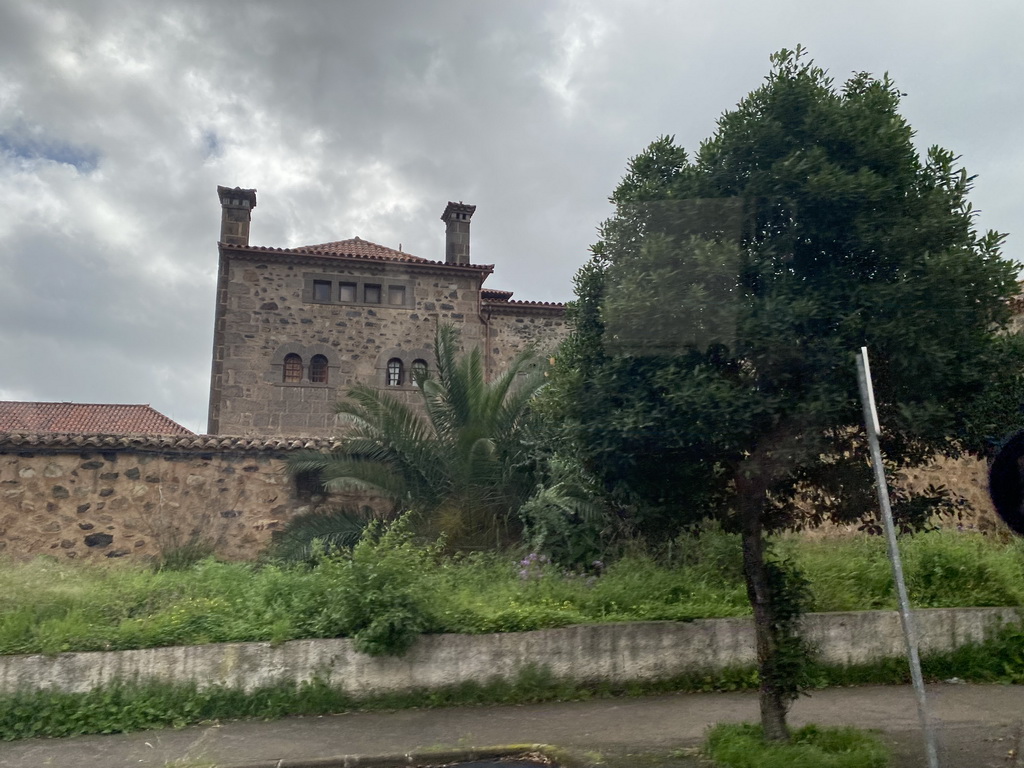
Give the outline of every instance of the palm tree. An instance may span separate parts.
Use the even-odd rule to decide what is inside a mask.
[[[536,357],[529,351],[519,355],[495,381],[487,382],[481,352],[476,348],[461,356],[457,354],[459,335],[452,325],[439,326],[435,339],[436,376],[418,379],[422,407],[411,407],[390,394],[362,385],[354,387],[336,408],[346,428],[339,449],[331,453],[306,452],[288,461],[291,473],[316,472],[327,491],[363,490],[393,498],[397,510],[412,510],[432,533],[445,533],[453,547],[507,542],[513,531],[513,515],[533,490],[535,484],[522,438],[530,416],[530,403],[545,380],[532,366]]]

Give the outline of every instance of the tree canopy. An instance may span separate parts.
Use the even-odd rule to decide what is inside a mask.
[[[913,145],[911,128],[898,113],[900,94],[892,80],[857,74],[838,90],[825,72],[794,52],[781,51],[765,84],[719,120],[718,129],[692,160],[670,137],[660,138],[629,163],[628,173],[611,197],[617,212],[603,225],[593,258],[577,275],[577,300],[571,310],[574,335],[558,360],[559,391],[576,445],[610,490],[653,507],[715,507],[721,499],[711,486],[727,487],[753,450],[787,453],[776,480],[797,480],[858,446],[861,414],[852,356],[864,344],[870,350],[887,457],[898,465],[981,445],[986,437],[1003,434],[1018,414],[1002,409],[1016,393],[1015,340],[996,333],[1008,322],[1019,267],[1000,255],[1001,234],[976,232],[968,194],[972,181],[951,152],[933,146],[922,159]]]
[[[1004,434],[1019,417],[1022,350],[1018,337],[1001,333],[1010,318],[1009,300],[1016,295],[1018,266],[999,255],[1003,234],[977,232],[968,195],[973,181],[952,152],[934,146],[922,157],[914,146],[912,129],[898,111],[901,94],[892,80],[859,73],[840,87],[799,48],[774,54],[766,82],[718,120],[716,132],[692,156],[666,135],[630,160],[627,173],[610,198],[616,212],[602,227],[593,256],[576,277],[577,299],[571,309],[572,336],[559,356],[552,396],[564,420],[566,440],[612,498],[650,534],[664,535],[693,520],[714,515],[743,532],[748,588],[758,624],[763,688],[780,641],[768,629],[779,618],[772,604],[780,595],[761,542],[765,531],[804,523],[793,503],[801,492],[817,499],[810,518],[864,512],[850,503],[870,487],[853,356],[862,345],[870,349],[884,454],[897,467],[979,447],[987,436]],[[765,718],[763,723],[770,738],[785,736],[783,711]],[[785,695],[767,691],[778,710]]]

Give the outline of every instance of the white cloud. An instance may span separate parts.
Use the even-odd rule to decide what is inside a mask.
[[[970,172],[980,174],[974,198],[984,227],[1018,230],[1024,202],[1017,181],[1024,56],[1017,40],[1024,7],[1007,1],[965,10],[953,2],[865,2],[839,16],[833,5],[796,0],[696,6],[652,0],[563,0],[336,3],[323,0],[286,4],[262,0],[230,5],[184,0],[16,0],[0,5],[0,360],[0,396],[103,402],[147,402],[195,429],[205,422],[219,214],[216,184],[259,188],[252,239],[267,246],[308,244],[358,235],[429,258],[441,258],[444,226],[437,220],[447,199],[475,203],[473,260],[498,265],[491,282],[521,298],[570,299],[572,274],[585,258],[627,159],[660,134],[671,133],[692,150],[714,130],[715,119],[761,81],[772,51],[801,42],[841,80],[852,70],[890,71],[907,94],[905,110],[922,143],[942,143],[961,153]],[[1013,234],[1007,253],[1024,255]]]

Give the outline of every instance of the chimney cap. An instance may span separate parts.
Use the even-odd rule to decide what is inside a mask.
[[[466,204],[460,201],[458,203],[449,201],[440,219],[447,222],[457,214],[466,214],[463,218],[470,219],[478,206]]]
[[[230,188],[218,185],[217,189],[219,198],[222,206],[227,207],[252,208],[256,208],[256,189],[243,189],[239,187]]]

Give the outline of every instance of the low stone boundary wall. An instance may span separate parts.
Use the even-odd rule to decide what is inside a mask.
[[[435,688],[472,681],[483,683],[497,676],[511,678],[528,666],[545,667],[557,676],[582,681],[625,682],[664,679],[687,673],[753,665],[755,661],[753,626],[749,617],[678,622],[649,622],[583,625],[540,631],[484,635],[423,635],[403,657],[372,657],[356,652],[348,639],[295,640],[275,647],[266,642],[159,648],[114,652],[67,653],[54,656],[34,655],[0,656],[0,693],[39,689],[82,692],[117,682],[164,681],[250,690],[275,683],[320,678],[349,693],[364,694]],[[905,655],[898,613],[894,612],[815,613],[805,617],[806,636],[819,650],[822,661],[843,666]],[[1016,608],[959,608],[915,611],[922,653],[947,651],[988,638],[997,628],[1020,619]]]
[[[316,487],[300,487],[286,470],[286,459],[296,451],[332,449],[337,444],[328,439],[268,438],[192,435],[88,435],[0,433],[0,555],[13,560],[28,560],[41,555],[98,562],[152,561],[183,547],[209,547],[220,559],[253,560],[270,544],[273,531],[280,530],[296,515],[334,505],[383,507],[378,499],[364,494],[335,495],[327,500]]]
[[[210,548],[220,559],[253,560],[270,544],[273,532],[283,529],[296,514],[342,506],[387,513],[391,503],[363,493],[323,496],[320,490],[290,477],[285,468],[288,456],[303,450],[332,451],[338,444],[330,438],[238,437],[210,435],[137,435],[0,433],[0,556],[17,561],[42,556],[107,563],[159,560],[185,548]],[[952,488],[970,503],[975,516],[963,524],[985,530],[1002,527],[987,501],[986,464],[967,457],[959,462],[940,460],[907,474],[905,484],[919,491],[931,483]]]

